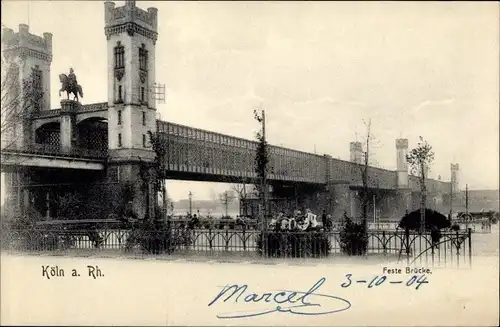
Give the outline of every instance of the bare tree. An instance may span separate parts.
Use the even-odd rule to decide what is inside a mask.
[[[30,77],[20,81],[20,67],[15,61],[2,54],[1,60],[1,129],[2,149],[10,147],[21,137],[28,137],[30,133],[29,126],[33,113],[41,110],[43,95],[41,77],[34,70]]]
[[[417,147],[411,150],[406,159],[410,167],[411,173],[417,176],[419,182],[421,194],[421,219],[420,230],[422,233],[425,229],[425,212],[427,191],[426,186],[426,180],[430,167],[434,160],[434,153],[432,150],[432,146],[430,145],[420,136],[420,140],[417,145]]]
[[[254,117],[261,125],[261,131],[258,132],[256,136],[258,142],[256,151],[255,164],[255,171],[257,175],[259,181],[257,185],[258,192],[262,207],[261,218],[263,228],[266,228],[267,224],[267,175],[268,171],[269,155],[268,146],[266,138],[266,127],[265,112],[263,109],[260,114],[254,109]]]
[[[242,200],[246,199],[247,191],[247,185],[245,184],[235,184],[231,186],[231,190],[233,190],[237,195],[240,200]]]
[[[370,201],[369,194],[369,182],[376,178],[373,176],[369,176],[369,166],[373,164],[371,156],[373,155],[374,142],[376,144],[376,139],[372,133],[371,128],[371,119],[369,119],[368,122],[364,121],[364,125],[366,126],[366,133],[363,144],[364,148],[362,159],[362,162],[357,165],[359,168],[361,174],[362,184],[361,199],[362,197],[362,223],[365,228],[365,232],[367,230],[368,218],[368,206]]]
[[[252,185],[247,185],[250,183],[245,183],[246,179],[245,181],[244,179],[242,184],[234,184],[231,186],[231,190],[235,192],[239,200],[239,203],[241,206],[242,202],[245,207],[247,203],[248,194],[249,195],[250,194],[252,190],[250,189]]]

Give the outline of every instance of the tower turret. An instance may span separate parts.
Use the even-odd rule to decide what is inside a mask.
[[[350,161],[353,162],[360,164],[362,163],[362,154],[363,156],[362,146],[361,142],[350,142]]]
[[[32,133],[29,120],[20,121],[20,117],[26,118],[29,112],[46,110],[50,110],[50,68],[52,60],[52,33],[43,33],[43,37],[30,33],[28,24],[19,24],[17,32],[9,28],[4,28],[2,41],[3,51],[3,60],[2,64],[8,66],[2,68],[6,73],[1,85],[7,89],[2,90],[2,106],[15,104],[15,108],[10,108],[5,111],[12,113],[12,117],[2,117],[2,119],[14,119],[18,121],[8,134],[9,142],[14,142],[19,146],[31,143]]]
[[[455,194],[459,192],[459,164],[452,164],[454,163],[450,164],[451,178],[451,185],[452,193],[454,193]]]
[[[408,177],[408,166],[406,158],[408,150],[408,139],[397,139],[396,142],[397,164],[397,170],[396,168],[397,176],[397,188],[409,188]]]

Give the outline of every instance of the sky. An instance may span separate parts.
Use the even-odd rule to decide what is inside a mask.
[[[372,158],[377,166],[394,170],[396,166],[395,140],[400,137],[409,139],[410,150],[422,135],[433,147],[435,160],[430,172],[430,178],[450,179],[450,162],[459,163],[461,189],[467,183],[470,189],[498,189],[499,183],[499,10],[497,2],[424,2],[184,2],[138,1],[137,5],[143,9],[158,7],[158,40],[156,44],[156,81],[166,85],[166,103],[156,105],[162,119],[212,131],[253,139],[258,126],[253,117],[253,110],[261,106],[266,110],[268,140],[272,144],[349,160],[349,142],[362,139],[367,132],[363,121],[371,120],[371,131],[376,140]],[[45,32],[53,32],[53,58],[51,74],[51,99],[53,108],[59,107],[59,84],[57,76],[73,67],[84,92],[83,104],[107,100],[107,57],[104,30],[104,4],[100,1],[31,1],[2,1],[2,24],[17,30],[18,23],[30,23],[30,32],[39,35]],[[205,200],[228,186],[222,185],[171,181],[169,193],[173,199],[185,198],[189,189]],[[117,6],[123,5],[124,1],[116,1]]]

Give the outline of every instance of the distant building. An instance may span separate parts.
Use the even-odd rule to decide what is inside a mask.
[[[468,212],[490,211],[500,211],[500,190],[468,190]],[[454,195],[453,204],[453,211],[466,211],[466,196],[465,191],[461,191]]]

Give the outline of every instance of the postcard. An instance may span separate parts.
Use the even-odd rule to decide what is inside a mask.
[[[498,3],[490,2],[319,2],[255,1],[215,2],[136,1],[2,1],[1,230],[1,282],[0,321],[1,325],[145,326],[493,326],[499,322],[499,62],[500,36]]]

